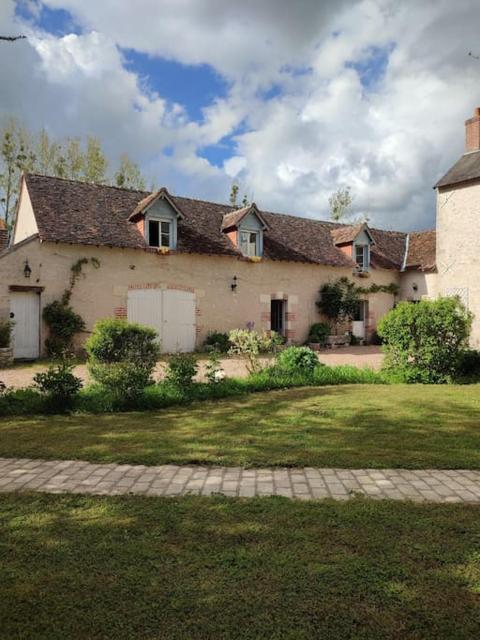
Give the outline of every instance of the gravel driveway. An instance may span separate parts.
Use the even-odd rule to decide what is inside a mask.
[[[383,361],[383,354],[378,346],[366,346],[364,347],[349,347],[319,352],[319,360],[328,365],[342,365],[347,364],[359,367],[368,367],[379,370]],[[32,384],[35,373],[47,369],[47,364],[43,363],[27,363],[23,365],[19,365],[6,369],[0,369],[0,381],[4,382],[8,387],[21,388]],[[225,358],[221,361],[227,377],[245,377],[247,373],[244,360],[240,358]],[[75,367],[74,373],[84,380],[89,380],[86,365],[82,364]],[[158,362],[155,378],[162,378],[165,362]],[[203,379],[204,368],[206,361],[203,355],[200,360],[199,379]],[[263,358],[262,363],[267,364],[270,358]]]

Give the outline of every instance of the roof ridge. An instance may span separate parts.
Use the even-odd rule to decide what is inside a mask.
[[[43,174],[34,172],[24,172],[24,177],[30,176],[49,179],[62,181],[77,184],[83,184],[96,187],[114,189],[131,193],[136,193],[148,195],[155,192],[152,191],[148,191],[136,189],[131,189],[114,185],[97,183],[88,181],[56,176],[52,176],[47,174]]]

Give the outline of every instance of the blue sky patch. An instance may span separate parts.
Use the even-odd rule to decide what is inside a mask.
[[[216,99],[225,97],[228,91],[228,83],[212,68],[208,65],[186,65],[159,57],[155,57],[129,49],[122,49],[126,68],[137,74],[146,81],[147,86],[169,102],[179,103],[184,107],[190,118],[198,122],[203,120],[202,109],[212,104]]]
[[[42,4],[41,5],[39,16],[35,15],[29,8],[27,4],[23,2],[17,2],[15,6],[15,14],[22,19],[32,22],[38,27],[50,34],[60,37],[71,33],[80,34],[82,29],[75,22],[70,12],[63,9],[52,9]]]
[[[349,61],[345,63],[345,67],[353,69],[358,73],[363,88],[367,91],[374,91],[376,87],[383,77],[386,71],[388,64],[390,55],[395,46],[393,43],[383,47],[371,46],[366,50],[366,54],[362,59],[355,61]]]
[[[227,136],[216,144],[203,147],[197,151],[197,155],[206,159],[210,164],[219,168],[222,168],[225,160],[236,154],[236,146],[235,142],[231,136]]]

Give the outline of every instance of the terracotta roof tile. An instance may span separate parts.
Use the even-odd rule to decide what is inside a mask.
[[[102,245],[138,249],[148,249],[147,245],[136,224],[129,222],[129,218],[143,200],[143,206],[153,194],[145,192],[48,177],[28,173],[25,178],[37,221],[40,239],[44,241],[91,245]],[[335,223],[261,211],[261,215],[268,228],[264,233],[264,256],[270,259],[349,267],[353,266],[352,260],[336,247],[331,232],[345,229],[345,225]],[[222,230],[225,216],[239,212],[228,205],[169,195],[184,217],[178,220],[178,235],[177,252],[224,255],[240,257],[240,253]],[[382,267],[399,269],[403,263],[406,233],[369,229],[375,242],[372,248],[372,263]]]
[[[430,271],[436,269],[436,234],[435,229],[421,232],[411,233],[409,241],[409,249],[406,264],[406,269],[415,268],[424,271]]]

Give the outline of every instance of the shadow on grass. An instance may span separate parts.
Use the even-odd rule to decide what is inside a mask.
[[[100,462],[121,462],[150,464],[173,463],[191,463],[260,466],[280,466],[395,467],[480,468],[480,395],[477,387],[466,387],[353,385],[346,386],[294,389],[257,394],[213,402],[206,402],[154,412],[0,419],[0,456],[67,458],[76,458]]]
[[[462,506],[431,506],[358,500],[348,503],[301,503],[278,499],[231,500],[219,498],[150,499],[137,497],[106,498],[25,495],[0,497],[0,538],[3,551],[0,608],[3,637],[68,638],[304,638],[323,637],[331,639],[419,638],[472,639],[480,633],[478,542],[480,534],[480,508]]]

